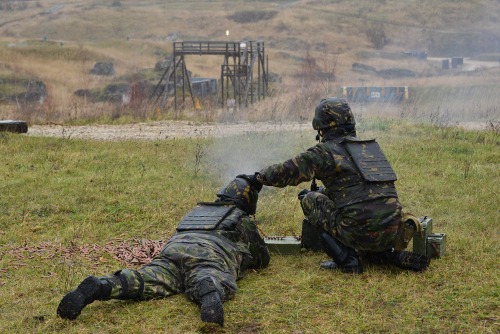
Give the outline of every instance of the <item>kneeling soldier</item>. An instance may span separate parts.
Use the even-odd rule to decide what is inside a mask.
[[[320,143],[282,163],[271,165],[263,169],[255,175],[256,179],[267,186],[281,187],[298,185],[303,182],[314,180],[322,181],[324,188],[313,191],[300,191],[299,197],[303,211],[308,223],[317,231],[321,238],[322,248],[332,259],[321,264],[322,268],[331,269],[338,268],[347,273],[362,273],[363,270],[358,252],[367,252],[405,269],[421,271],[428,267],[430,261],[424,256],[406,251],[406,243],[400,241],[406,226],[420,226],[418,219],[412,215],[404,213],[395,187],[396,175],[378,144],[375,140],[362,140],[356,137],[356,125],[353,114],[347,102],[340,98],[322,99],[315,111],[312,123],[314,129],[318,132],[317,137]]]

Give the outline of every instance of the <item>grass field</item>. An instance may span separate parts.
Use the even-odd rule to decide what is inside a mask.
[[[103,275],[126,266],[102,249],[109,241],[141,239],[161,240],[172,234],[179,220],[200,200],[212,200],[216,191],[238,173],[250,173],[270,163],[280,161],[314,144],[313,130],[291,133],[279,129],[274,133],[254,135],[250,134],[221,139],[104,142],[100,141],[33,137],[0,133],[0,293],[0,333],[197,333],[499,333],[499,246],[500,197],[497,185],[500,181],[500,136],[498,131],[467,131],[451,127],[444,128],[367,118],[359,122],[359,135],[363,138],[376,137],[400,178],[397,184],[400,199],[408,210],[418,215],[428,215],[434,219],[434,231],[447,233],[447,255],[432,262],[427,272],[418,274],[401,271],[397,268],[367,264],[363,276],[349,276],[336,271],[319,271],[319,262],[326,258],[324,254],[306,253],[296,256],[274,256],[269,267],[258,272],[249,272],[239,283],[239,290],[234,300],[225,303],[226,326],[222,329],[205,326],[199,321],[199,308],[180,295],[165,299],[139,303],[117,301],[97,302],[87,307],[75,322],[64,321],[56,317],[56,308],[62,296],[90,274]],[[266,235],[288,235],[300,232],[301,211],[295,194],[309,184],[282,189],[264,188],[260,195],[256,218]]]
[[[125,124],[140,121],[182,119],[202,123],[244,121],[270,121],[276,124],[275,132],[206,139],[100,141],[73,139],[70,134],[60,139],[0,133],[0,333],[284,333],[288,334],[353,333],[500,333],[499,291],[500,152],[498,39],[498,0],[443,1],[345,0],[253,1],[146,0],[72,1],[0,1],[0,119],[22,119],[31,124]],[[447,255],[432,262],[426,273],[414,274],[393,267],[365,264],[365,273],[357,277],[318,269],[325,254],[305,252],[296,256],[273,256],[269,268],[250,272],[240,281],[236,299],[225,303],[225,328],[204,325],[200,320],[198,307],[182,295],[142,303],[118,301],[98,302],[87,307],[74,323],[56,317],[56,308],[62,297],[88,275],[105,275],[127,266],[135,268],[140,265],[117,259],[120,250],[152,241],[160,243],[172,235],[179,221],[197,202],[214,200],[216,191],[239,173],[252,173],[269,164],[282,161],[314,145],[315,132],[310,129],[311,112],[322,97],[338,95],[342,86],[410,86],[410,99],[401,104],[353,103],[360,138],[376,137],[398,175],[397,187],[401,201],[411,213],[433,217],[435,232],[447,233]],[[278,77],[265,101],[234,111],[208,105],[203,112],[163,110],[104,102],[94,103],[73,94],[80,89],[102,89],[110,83],[133,83],[151,74],[156,63],[172,53],[172,42],[192,40],[215,41],[264,40],[270,71]],[[266,236],[299,234],[303,216],[296,194],[309,183],[283,189],[263,188],[255,217]],[[27,79],[44,81],[49,97],[42,103],[27,104],[9,100]],[[222,58],[191,56],[185,62],[194,76],[219,78]],[[353,63],[384,69],[410,69],[416,76],[390,78],[354,70]],[[91,75],[89,71],[97,61],[111,61],[117,74],[107,77]],[[439,57],[465,56],[465,67],[443,71]],[[458,122],[490,123],[485,131],[464,130],[450,126]],[[387,35],[382,51],[375,48],[367,34],[374,29]],[[303,131],[288,132],[281,122],[308,120]],[[427,62],[402,54],[412,49],[429,51]],[[469,70],[478,61],[489,61],[488,66]]]

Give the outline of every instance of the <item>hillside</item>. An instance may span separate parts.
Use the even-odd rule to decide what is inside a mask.
[[[125,0],[91,1],[5,1],[0,4],[0,77],[4,83],[0,90],[2,119],[10,115],[28,117],[32,122],[73,121],[92,111],[98,119],[109,106],[93,105],[73,94],[79,90],[101,89],[108,84],[148,79],[157,83],[162,72],[153,72],[155,64],[171,54],[173,41],[221,41],[261,40],[265,42],[270,72],[280,78],[280,82],[272,85],[273,92],[281,94],[281,112],[301,119],[301,108],[309,109],[320,96],[338,94],[340,86],[372,86],[453,87],[448,95],[456,93],[456,87],[480,87],[480,98],[489,100],[498,92],[500,47],[500,6],[496,0],[474,1],[397,1],[393,0],[329,1],[137,1]],[[19,89],[15,84],[23,80],[34,80],[44,83],[47,94],[40,105],[21,108],[11,101]],[[189,57],[186,61],[190,71],[197,77],[220,77],[221,58],[213,57]],[[89,74],[95,63],[100,61],[113,63],[114,75],[98,76]],[[465,57],[464,66],[445,72],[441,66],[442,58]],[[404,53],[413,50],[427,52],[428,59],[424,60]],[[311,77],[311,73],[328,73],[328,79]],[[488,109],[486,119],[494,119],[497,111]],[[361,71],[352,64],[360,64],[375,71]],[[273,106],[263,106],[264,113]],[[381,73],[397,73],[388,76]]]

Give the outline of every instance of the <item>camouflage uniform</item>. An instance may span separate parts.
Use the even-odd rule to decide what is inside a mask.
[[[325,251],[334,261],[321,262],[320,267],[326,269],[340,268],[344,273],[360,274],[364,272],[358,254],[369,254],[405,269],[417,271],[425,270],[429,263],[428,258],[404,250],[413,233],[417,230],[418,219],[411,215],[407,215],[402,223],[402,207],[399,202],[394,183],[396,175],[375,140],[361,140],[355,137],[356,133],[354,116],[347,102],[341,98],[334,97],[321,100],[315,110],[312,122],[313,129],[318,131],[317,139],[322,139],[320,143],[295,157],[282,163],[265,168],[256,174],[256,179],[265,185],[282,187],[316,179],[321,180],[325,187],[319,191],[300,191],[299,196],[305,216],[302,227],[302,235],[308,237],[304,239],[304,246]]]
[[[236,280],[242,277],[243,271],[248,268],[262,268],[268,265],[270,258],[266,245],[258,232],[255,224],[245,212],[235,207],[229,216],[220,224],[221,228],[214,231],[193,231],[177,232],[166,244],[159,255],[154,258],[152,262],[137,270],[124,269],[112,275],[99,278],[111,285],[110,299],[135,299],[142,300],[165,297],[179,293],[184,293],[192,300],[196,302],[200,301],[197,287],[199,282],[207,278],[211,279],[224,300],[234,297],[237,287]]]
[[[97,300],[120,299],[131,299],[142,300],[165,297],[181,292],[200,305],[201,321],[209,323],[213,323],[223,326],[224,318],[223,301],[233,297],[237,289],[236,280],[241,277],[246,268],[265,268],[269,263],[270,257],[266,244],[259,234],[256,226],[249,216],[255,214],[258,200],[258,193],[263,185],[256,181],[254,175],[237,175],[237,177],[217,193],[218,200],[208,203],[200,203],[183,218],[177,227],[177,231],[151,263],[137,270],[125,269],[118,271],[112,275],[101,277],[90,276],[84,279],[75,290],[71,291],[64,296],[58,306],[57,313],[62,319],[75,320],[85,307]]]
[[[325,188],[319,192],[310,192],[302,199],[301,203],[304,213],[311,223],[332,235],[348,246],[359,250],[377,252],[388,250],[393,246],[396,240],[402,207],[398,200],[397,193],[393,182],[366,182],[359,171],[342,143],[346,135],[340,135],[334,131],[329,131],[317,145],[283,163],[270,166],[260,171],[264,185],[279,187],[294,186],[315,178],[322,181]]]

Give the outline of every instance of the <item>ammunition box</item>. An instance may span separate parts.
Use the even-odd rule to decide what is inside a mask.
[[[439,258],[445,255],[446,241],[446,234],[442,233],[432,233],[432,218],[426,216],[419,219],[422,225],[422,234],[416,234],[413,239],[413,252],[422,255],[426,256],[431,259],[435,258]]]
[[[422,226],[422,230],[421,234],[416,233],[413,238],[413,252],[422,255],[427,256],[427,238],[432,232],[432,218],[425,216],[419,218]]]
[[[275,237],[269,236],[271,237],[265,237],[264,240],[271,254],[282,255],[296,255],[301,253],[301,242],[298,238],[291,236],[279,237]]]
[[[440,257],[445,255],[446,241],[446,235],[443,233],[433,233],[427,236],[427,257],[430,258],[440,258]]]

